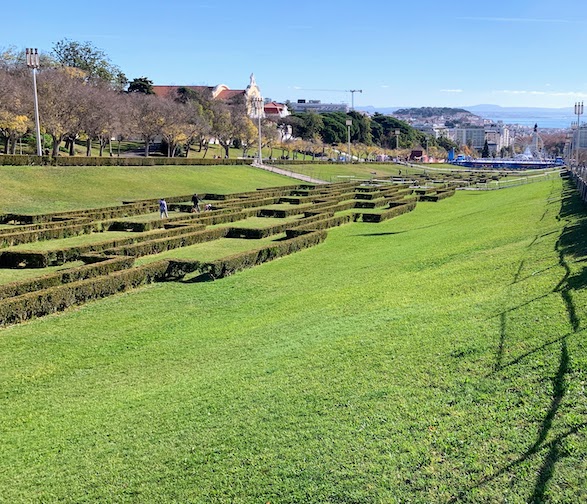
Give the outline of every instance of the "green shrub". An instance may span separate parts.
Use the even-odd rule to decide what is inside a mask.
[[[0,300],[21,295],[30,292],[37,291],[51,287],[108,274],[118,270],[131,268],[134,263],[134,258],[120,257],[110,258],[103,256],[99,262],[78,267],[32,279],[0,285]]]
[[[116,271],[103,276],[90,278],[25,294],[0,301],[0,325],[19,323],[26,320],[63,310],[71,306],[82,304],[88,301],[101,298],[136,287],[140,285],[163,279],[168,266],[168,261],[160,261],[138,267]]]

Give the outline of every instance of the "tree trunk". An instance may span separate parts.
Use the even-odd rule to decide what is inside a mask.
[[[202,159],[205,158],[208,152],[209,148],[209,144],[207,141],[205,144],[204,153],[202,157]]]
[[[113,156],[112,145],[111,137],[109,135],[108,139],[109,155],[111,157]]]
[[[89,136],[86,141],[86,157],[90,157],[91,155],[92,140]]]
[[[120,146],[121,140],[119,136],[118,140],[117,149],[117,156],[120,157]]]
[[[148,157],[149,155],[149,144],[150,142],[147,138],[145,141],[145,146],[144,153],[145,157]]]
[[[51,135],[53,144],[52,149],[52,156],[56,158],[59,154],[59,146],[62,140],[61,137],[58,137],[54,135]]]
[[[8,154],[9,146],[9,137],[7,136],[5,136],[5,143],[3,151],[4,151],[3,154]]]
[[[102,157],[103,155],[104,147],[104,143],[103,139],[99,139],[99,156]]]
[[[75,143],[73,138],[70,138],[69,141],[69,156],[74,156],[75,154]]]

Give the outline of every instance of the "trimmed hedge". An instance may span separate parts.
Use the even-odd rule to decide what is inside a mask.
[[[0,155],[0,165],[9,166],[23,166],[44,165],[48,164],[50,160],[49,156],[26,155]]]
[[[23,281],[0,285],[0,300],[8,298],[22,295],[29,292],[37,291],[51,287],[95,277],[103,275],[107,275],[113,272],[132,267],[134,263],[134,258],[122,257],[109,258],[107,257],[102,257],[100,262],[97,262],[40,277]]]
[[[164,238],[168,238],[180,235],[185,235],[195,231],[199,231],[204,227],[202,224],[196,223],[195,225],[178,228],[159,230],[138,234],[125,238],[120,238],[98,242],[91,244],[37,252],[31,251],[12,251],[8,250],[0,253],[0,267],[15,268],[13,267],[44,268],[50,266],[63,264],[67,262],[77,260],[84,254],[95,252],[102,252],[117,247]]]
[[[111,255],[121,255],[137,257],[156,254],[174,249],[215,240],[221,238],[226,237],[230,228],[216,228],[214,229],[206,230],[183,234],[179,236],[170,237],[146,241],[129,245],[124,245],[104,250],[103,253]]]
[[[389,210],[379,213],[356,213],[354,216],[354,221],[358,221],[361,217],[363,222],[367,222],[374,223],[383,221],[411,211],[416,207],[416,202],[410,202],[410,203],[395,207]]]
[[[48,288],[40,291],[32,292],[0,301],[0,325],[5,325],[18,323],[34,318],[61,311],[71,306],[82,304],[89,301],[102,298],[137,287],[141,285],[164,279],[168,266],[169,261],[159,261],[147,265],[113,272],[103,276],[90,278],[67,284]]]
[[[263,238],[284,232],[288,229],[302,227],[323,219],[327,217],[327,214],[319,214],[321,213],[310,216],[306,216],[297,221],[280,224],[264,228],[244,228],[230,227],[227,236],[229,238],[262,239]]]
[[[289,238],[299,236],[305,233],[321,230],[325,230],[348,223],[352,221],[352,217],[349,213],[348,215],[332,216],[329,218],[322,219],[306,225],[291,229],[286,230],[286,236]]]
[[[242,159],[212,159],[190,158],[148,157],[109,157],[61,156],[51,159],[50,163],[54,166],[143,166],[181,165],[196,166],[225,165],[251,165],[252,160]]]
[[[383,197],[380,197],[376,199],[366,200],[355,200],[355,208],[373,208],[382,207],[388,204],[388,200]]]
[[[314,231],[316,232],[307,233],[292,239],[281,241],[253,251],[249,251],[234,255],[215,261],[203,264],[201,267],[202,272],[209,275],[212,279],[217,279],[225,277],[247,268],[281,257],[291,254],[300,250],[314,246],[324,241],[327,235],[327,231]]]
[[[99,226],[87,219],[80,220],[76,220],[74,224],[67,222],[60,222],[53,226],[41,227],[35,230],[24,231],[0,234],[0,247],[8,247],[26,243],[30,243],[44,240],[59,239],[91,233],[98,230]]]
[[[456,191],[453,188],[452,190],[440,191],[438,193],[430,195],[424,195],[420,196],[420,201],[424,201],[437,202],[443,199],[445,199],[454,195]]]

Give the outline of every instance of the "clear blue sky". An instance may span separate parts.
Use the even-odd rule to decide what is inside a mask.
[[[338,90],[361,89],[363,94],[355,93],[355,106],[460,106],[494,104],[505,106],[572,107],[575,101],[587,99],[587,66],[585,62],[587,31],[587,2],[576,0],[496,0],[492,2],[474,2],[470,0],[419,1],[377,0],[298,0],[292,3],[275,0],[166,0],[78,2],[27,0],[16,9],[4,9],[0,39],[0,47],[37,47],[47,53],[61,38],[90,42],[104,51],[129,79],[146,75],[156,84],[214,85],[223,83],[233,89],[245,88],[253,72],[264,96],[279,101],[305,99],[350,103],[350,94]]]

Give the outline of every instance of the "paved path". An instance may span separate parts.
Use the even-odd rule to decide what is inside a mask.
[[[294,172],[290,170],[279,168],[265,164],[260,164],[256,161],[252,163],[253,168],[254,167],[262,169],[276,173],[307,182],[317,184],[327,184],[331,182],[313,178],[309,176]]]

